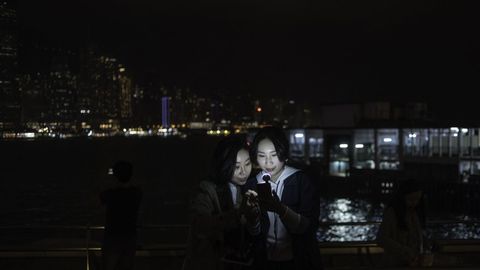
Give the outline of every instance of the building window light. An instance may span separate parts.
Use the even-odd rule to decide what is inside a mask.
[[[304,138],[304,134],[300,133],[296,133],[295,136],[295,138]]]
[[[365,147],[364,146],[363,144],[355,144],[355,148],[357,149],[361,149]]]
[[[385,138],[382,140],[386,143],[388,143],[392,142],[392,138]]]
[[[348,148],[348,144],[340,144],[339,146],[340,148],[344,149]]]

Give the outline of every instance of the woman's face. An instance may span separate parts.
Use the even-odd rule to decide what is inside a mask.
[[[276,181],[280,175],[284,168],[285,162],[280,161],[274,145],[270,139],[264,139],[258,143],[257,155],[256,159],[258,164],[262,170],[271,174],[272,180]]]
[[[241,149],[237,154],[236,162],[233,176],[231,182],[238,185],[244,185],[250,175],[252,167],[248,151],[244,149]]]
[[[422,196],[422,191],[414,191],[416,192],[412,192],[405,195],[405,201],[407,208],[415,208],[418,204],[419,203]]]

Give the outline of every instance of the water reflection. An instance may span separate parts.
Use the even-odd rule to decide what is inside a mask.
[[[474,223],[476,222],[471,223],[467,221],[465,223],[447,224],[431,224],[427,230],[427,234],[432,238],[437,239],[480,239],[480,222]]]
[[[322,242],[327,242],[364,241],[374,241],[381,221],[385,205],[381,203],[376,204],[360,199],[336,198],[337,199],[321,200],[321,209],[320,222],[322,223],[317,233],[318,240]],[[433,239],[480,239],[480,219],[472,218],[458,222],[442,223],[435,222],[434,218],[430,217],[429,221],[434,221],[427,225],[426,233]],[[369,224],[361,225],[354,225],[350,224],[342,225],[329,225],[332,223],[351,223],[364,222]]]
[[[320,221],[323,223],[336,223],[359,222],[363,222],[380,221],[383,209],[383,205],[380,205],[376,208],[370,203],[364,200],[353,200],[346,198],[336,198],[338,199],[324,200],[321,201],[321,208],[323,211],[321,212]],[[378,224],[371,224],[367,225],[329,225],[321,226],[317,234],[319,241],[371,241],[375,239],[375,236],[378,229]]]

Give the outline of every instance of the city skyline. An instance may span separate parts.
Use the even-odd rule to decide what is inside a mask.
[[[427,102],[434,111],[442,117],[451,117],[451,111],[468,118],[474,101],[470,90],[478,88],[478,37],[470,34],[479,24],[467,3],[433,3],[422,1],[414,4],[391,2],[382,5],[373,3],[340,5],[334,1],[326,1],[316,5],[300,2],[283,1],[270,5],[246,1],[223,4],[217,1],[170,3],[158,3],[143,1],[64,2],[53,0],[38,2],[19,1],[16,5],[22,46],[19,50],[20,65],[26,65],[25,56],[33,41],[57,47],[80,48],[95,44],[102,53],[117,58],[126,65],[137,82],[160,82],[168,87],[189,88],[204,96],[223,91],[234,94],[249,92],[265,97],[291,98],[310,101],[312,106],[325,104],[379,101],[404,102]]]

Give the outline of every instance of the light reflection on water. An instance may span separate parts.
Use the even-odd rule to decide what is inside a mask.
[[[367,241],[374,241],[380,224],[374,222],[382,222],[381,221],[385,204],[378,204],[374,205],[366,200],[359,199],[337,198],[335,199],[321,201],[321,206],[320,223],[327,223],[364,222],[373,222],[375,224],[357,225],[321,225],[317,233],[318,240],[322,242]],[[445,224],[428,224],[426,231],[427,235],[434,239],[480,239],[480,228],[479,223],[468,223],[468,219],[467,222],[454,224],[453,223]]]

